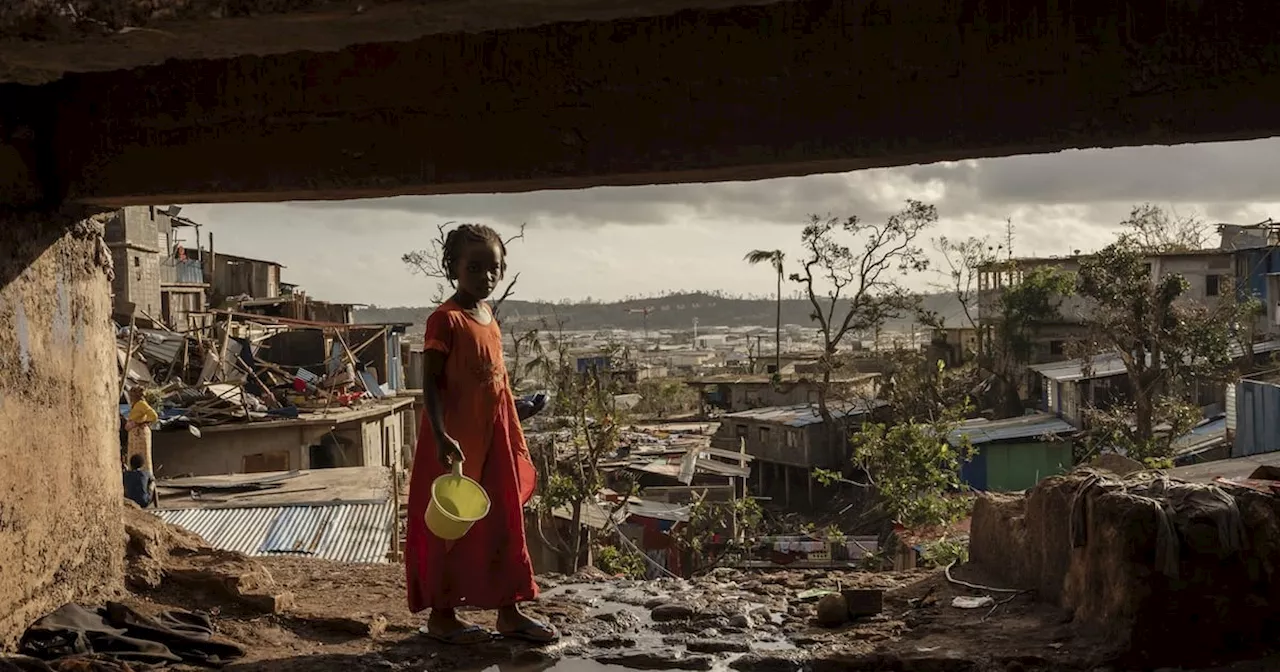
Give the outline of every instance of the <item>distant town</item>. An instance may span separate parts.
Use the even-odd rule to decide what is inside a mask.
[[[745,250],[744,271],[774,273],[780,291],[772,300],[692,292],[618,302],[532,303],[500,291],[490,304],[502,327],[508,384],[528,415],[523,428],[540,481],[526,512],[529,550],[537,572],[573,574],[587,567],[639,579],[697,576],[714,568],[906,570],[953,565],[986,548],[1012,547],[986,493],[1042,492],[1088,479],[1164,473],[1202,483],[1244,483],[1256,475],[1250,456],[1278,454],[1280,319],[1280,229],[1270,223],[1214,226],[1214,241],[1150,206],[1136,208],[1114,243],[1099,251],[1058,258],[1018,258],[983,240],[937,241],[952,270],[930,294],[907,292],[890,269],[927,268],[915,242],[938,217],[931,206],[909,201],[899,227],[860,254],[831,241],[858,228],[832,220],[804,228],[808,269],[824,263],[831,288],[795,272],[782,290],[787,261],[781,251]],[[264,554],[305,543],[313,556],[343,563],[403,561],[407,488],[424,411],[424,324],[433,306],[391,308],[330,302],[308,295],[267,252],[223,242],[171,207],[126,207],[107,220],[104,237],[115,267],[112,289],[121,390],[122,449],[155,475],[154,515],[200,534],[212,547]],[[329,522],[296,540],[284,533],[300,505]],[[140,435],[131,419],[143,399],[157,410],[153,431]],[[426,290],[449,291],[441,277],[418,278]],[[234,521],[249,509],[262,520],[249,528]],[[1143,497],[1163,497],[1147,479]]]

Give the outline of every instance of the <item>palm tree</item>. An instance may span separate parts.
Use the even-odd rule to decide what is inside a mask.
[[[781,342],[780,334],[781,330],[781,290],[783,278],[783,263],[786,255],[780,250],[754,250],[745,255],[745,260],[752,265],[767,262],[771,264],[777,275],[776,313],[775,336],[775,374],[781,374],[780,356]]]

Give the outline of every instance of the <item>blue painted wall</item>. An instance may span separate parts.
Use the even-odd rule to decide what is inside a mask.
[[[981,446],[976,446],[977,453],[970,462],[966,463],[962,466],[960,475],[963,482],[967,484],[970,488],[976,491],[987,491],[987,457]]]
[[[1232,447],[1232,457],[1238,457],[1280,451],[1280,386],[1272,384],[1253,381],[1241,381],[1237,386],[1236,408],[1237,412],[1237,425],[1234,443]]]
[[[585,373],[593,368],[598,371],[607,371],[611,369],[611,358],[607,356],[600,356],[596,357],[581,357],[577,359],[577,369],[578,373]]]

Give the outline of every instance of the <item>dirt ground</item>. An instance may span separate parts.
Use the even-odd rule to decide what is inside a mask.
[[[566,636],[561,644],[546,650],[499,640],[479,647],[447,647],[431,642],[417,632],[424,619],[410,614],[405,606],[403,570],[400,565],[346,565],[310,560],[262,558],[278,588],[294,593],[293,606],[282,614],[263,614],[202,592],[167,585],[135,594],[131,603],[147,611],[170,608],[207,610],[213,614],[221,634],[244,645],[249,656],[226,669],[235,671],[270,670],[348,671],[353,669],[480,670],[499,664],[502,671],[547,669],[558,659],[598,660],[637,669],[698,669],[773,670],[808,669],[997,670],[1089,670],[1101,661],[1097,641],[1076,633],[1062,613],[1034,602],[1028,595],[991,594],[1000,602],[993,608],[961,609],[950,605],[953,597],[985,594],[950,583],[940,572],[873,573],[808,571],[749,573],[721,571],[672,591],[650,589],[649,582],[618,582],[594,577],[549,577],[541,582],[552,590],[529,610],[556,625]],[[885,588],[884,613],[831,630],[814,623],[816,602],[799,600],[800,593],[811,588]],[[634,606],[639,616],[618,618],[618,612],[599,608],[612,603],[609,591],[650,591],[640,596],[647,604],[687,604],[689,616],[675,621],[647,622],[648,606]],[[769,604],[771,615],[733,626],[718,608],[728,586],[735,586]],[[481,624],[492,626],[492,612],[471,615]],[[953,575],[976,582],[982,579],[957,570]],[[660,638],[661,646],[644,646],[645,637]]]
[[[563,641],[545,648],[499,639],[478,646],[452,647],[433,642],[417,632],[425,618],[407,612],[402,565],[355,565],[294,558],[253,558],[207,548],[200,538],[126,505],[128,603],[146,613],[172,608],[209,613],[220,634],[244,646],[246,657],[225,668],[234,672],[389,670],[477,672],[603,672],[607,670],[727,670],[761,672],[848,670],[915,672],[1114,671],[1101,633],[1082,631],[1065,612],[1035,600],[1033,594],[1006,591],[997,577],[983,576],[970,566],[954,568],[949,579],[943,571],[877,572],[811,570],[743,571],[720,569],[692,580],[666,579],[639,581],[610,578],[593,569],[572,577],[539,576],[544,595],[528,611],[558,627]],[[884,592],[881,612],[828,628],[818,624],[821,592],[871,588]],[[1219,669],[1249,672],[1280,668],[1258,661]],[[955,598],[990,598],[986,605],[961,609]],[[492,611],[467,615],[482,626],[493,627]]]

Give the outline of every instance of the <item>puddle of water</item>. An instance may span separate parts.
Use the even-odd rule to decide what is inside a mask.
[[[494,665],[486,668],[471,670],[463,670],[459,672],[637,672],[630,669],[618,666],[606,665],[592,660],[578,659],[564,659],[554,663],[532,664],[517,664],[513,663]],[[665,672],[659,670],[650,672]]]
[[[663,633],[653,629],[654,624],[649,609],[642,605],[655,600],[674,599],[672,590],[665,586],[622,583],[605,584],[564,584],[544,592],[544,598],[573,600],[585,606],[587,618],[627,619],[636,630],[626,635],[635,642],[630,651],[674,648],[664,642]],[[501,663],[482,668],[471,668],[460,672],[635,672],[630,668],[605,664],[586,658],[567,658],[539,663],[520,662]],[[743,592],[738,598],[748,603],[743,613],[763,611],[768,614],[768,622],[781,626],[785,620],[784,612],[754,601],[755,595]],[[750,646],[755,652],[774,652],[794,650],[798,647],[786,639],[775,635],[766,639],[752,639]],[[743,654],[716,657],[715,670],[729,670],[728,665]],[[650,672],[679,672],[674,670],[654,670]],[[683,646],[675,645],[676,649],[683,650]]]

